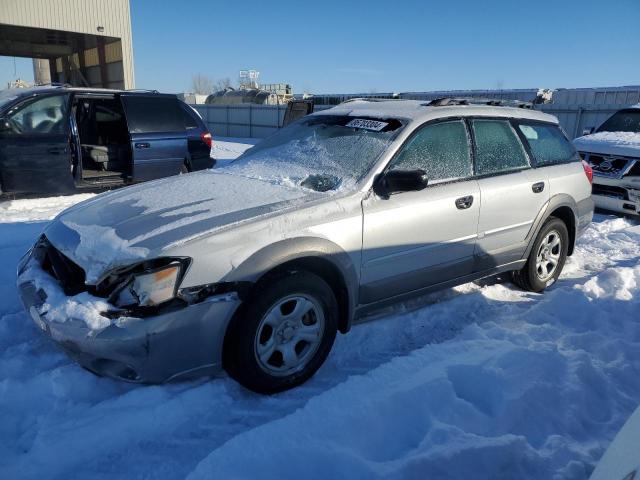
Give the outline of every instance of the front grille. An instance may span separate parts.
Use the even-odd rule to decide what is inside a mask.
[[[86,276],[84,270],[54,247],[44,236],[41,241],[40,246],[43,250],[42,262],[41,267],[61,283],[60,284],[67,295],[74,295],[87,290],[85,283]]]
[[[607,156],[585,152],[580,152],[581,156],[591,165],[596,175],[620,179],[632,169],[636,163],[636,159],[614,156]]]

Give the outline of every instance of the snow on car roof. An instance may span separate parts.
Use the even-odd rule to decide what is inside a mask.
[[[443,117],[460,116],[491,116],[498,117],[519,118],[549,122],[558,123],[557,117],[535,110],[502,106],[476,105],[478,104],[447,106],[427,106],[427,102],[420,100],[386,100],[379,101],[353,100],[313,114],[316,115],[345,115],[359,117],[386,118],[390,117],[401,118],[421,122]]]

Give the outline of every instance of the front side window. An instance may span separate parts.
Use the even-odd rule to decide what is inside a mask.
[[[184,113],[174,98],[146,96],[125,96],[123,99],[125,106],[127,120],[131,133],[179,132],[185,130]]]
[[[476,174],[481,175],[504,172],[527,167],[528,163],[524,149],[515,132],[507,120],[476,120],[472,121],[476,147]]]
[[[536,166],[554,165],[569,162],[576,158],[576,154],[575,150],[571,144],[556,125],[534,124],[519,124],[518,128],[522,133],[528,143],[535,162]]]
[[[397,170],[410,170],[421,169],[425,171],[430,182],[451,180],[469,177],[472,173],[472,163],[470,157],[466,128],[462,121],[450,121],[428,125],[420,129],[402,148],[390,165],[390,169]]]
[[[64,134],[67,130],[68,124],[65,120],[66,105],[67,95],[54,95],[39,98],[19,106],[13,111],[8,114],[7,118],[10,129],[15,134],[23,135],[38,134]]]

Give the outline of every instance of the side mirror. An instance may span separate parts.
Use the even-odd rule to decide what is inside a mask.
[[[391,170],[379,175],[374,183],[374,192],[378,195],[384,198],[395,192],[416,191],[422,190],[428,186],[428,179],[425,171],[420,169],[415,170]]]
[[[8,120],[4,117],[0,117],[0,132],[4,131],[8,131],[11,130],[11,126]]]
[[[595,127],[591,127],[583,130],[582,135],[588,135],[594,133],[595,129]]]

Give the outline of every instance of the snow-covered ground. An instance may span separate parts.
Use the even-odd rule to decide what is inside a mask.
[[[241,138],[229,137],[214,137],[211,156],[217,160],[216,166],[223,166],[233,160],[260,141],[260,139]]]
[[[227,378],[158,386],[136,386],[97,377],[75,365],[41,334],[20,306],[14,282],[16,264],[50,218],[86,195],[0,202],[0,479],[44,479],[98,478],[283,479],[462,478],[485,479],[586,479],[612,438],[640,401],[640,228],[630,220],[600,214],[581,239],[559,282],[542,295],[523,293],[508,283],[485,282],[464,285],[383,312],[373,321],[355,326],[347,336],[340,335],[328,360],[312,380],[297,389],[271,397],[252,395]],[[239,153],[242,147],[216,140],[218,147]]]

